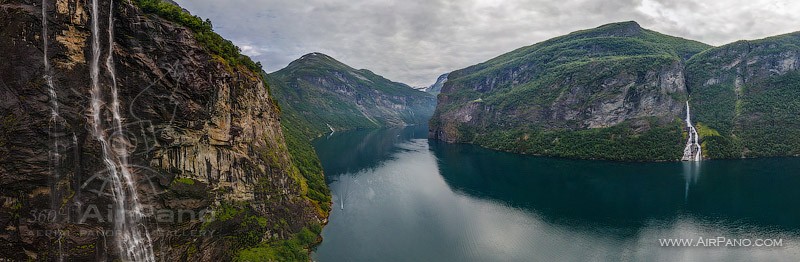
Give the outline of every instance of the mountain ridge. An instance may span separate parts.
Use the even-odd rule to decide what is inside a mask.
[[[632,160],[676,160],[682,144],[679,119],[684,110],[682,105],[689,98],[684,79],[683,64],[689,57],[711,47],[699,42],[665,35],[642,28],[635,21],[603,25],[592,29],[582,30],[517,49],[479,64],[451,72],[438,98],[437,110],[430,123],[430,137],[450,142],[473,143],[500,150],[532,154],[597,159]],[[656,152],[645,152],[639,148],[659,148]],[[586,145],[591,145],[597,149],[582,149]]]

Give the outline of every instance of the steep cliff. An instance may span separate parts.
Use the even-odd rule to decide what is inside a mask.
[[[710,47],[702,43],[665,35],[641,28],[636,22],[624,22],[601,26],[594,29],[579,31],[516,50],[483,63],[450,73],[438,99],[437,110],[430,122],[430,137],[451,142],[475,143],[491,148],[530,154],[599,159],[632,160],[675,160],[681,157],[683,143],[681,118],[688,95],[685,80],[684,61],[693,55]]]
[[[403,84],[391,81],[364,69],[357,70],[323,54],[312,52],[291,63],[285,68],[271,74],[269,81],[274,87],[273,91],[286,115],[286,123],[302,127],[303,131],[313,137],[326,132],[363,128],[372,128],[409,125],[423,123],[429,119],[435,107],[435,98],[431,95]]]
[[[751,41],[740,41],[708,50],[693,57],[687,62],[688,82],[692,96],[690,101],[699,123],[698,128],[707,156],[713,158],[727,158],[781,156],[800,156],[800,100],[800,71],[800,32]]]
[[[146,213],[145,220],[135,227],[147,228],[156,260],[231,260],[234,256],[303,259],[308,253],[301,249],[313,242],[326,216],[327,204],[308,197],[308,183],[291,159],[280,124],[279,110],[262,79],[258,65],[240,55],[232,44],[210,31],[210,23],[182,12],[176,6],[152,0],[128,1],[107,1],[63,0],[43,1],[13,0],[0,2],[0,114],[0,258],[15,260],[69,260],[126,259],[116,247],[119,239],[113,230],[114,191],[110,189],[110,171],[103,157],[103,144],[92,130],[92,82],[95,78],[102,92],[99,123],[117,155],[126,155],[129,162],[124,167],[134,175],[139,200],[126,198],[125,202],[140,202]],[[113,108],[119,107],[123,125],[122,132],[113,131]],[[112,97],[116,88],[119,97]]]
[[[424,91],[434,95],[438,95],[441,91],[444,84],[448,79],[449,73],[446,73],[438,77],[436,82],[430,86],[424,89]]]

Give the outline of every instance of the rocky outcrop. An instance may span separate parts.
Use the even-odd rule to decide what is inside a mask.
[[[158,260],[230,260],[237,250],[253,245],[253,240],[242,240],[250,232],[256,233],[255,242],[285,239],[303,228],[324,221],[317,205],[305,197],[305,182],[290,158],[279,121],[279,112],[259,74],[243,66],[232,64],[215,55],[199,42],[190,29],[142,11],[130,2],[118,0],[113,8],[108,1],[100,1],[101,46],[107,46],[108,10],[114,13],[114,64],[126,133],[113,135],[115,141],[127,143],[130,152],[131,170],[135,173],[142,204],[151,212],[145,224],[150,231]],[[0,258],[14,260],[92,260],[118,258],[113,236],[107,232],[111,227],[106,215],[110,204],[99,144],[91,134],[88,121],[91,45],[91,1],[73,0],[45,1],[49,35],[42,35],[42,3],[20,0],[0,2],[0,61],[0,97],[0,244]],[[61,117],[53,121],[43,65],[43,36],[49,39],[48,50]],[[101,63],[100,84],[103,89],[113,84],[105,63]],[[109,52],[104,48],[100,54],[104,62]],[[102,216],[92,216],[95,207]],[[58,149],[53,147],[53,141],[60,141]],[[231,211],[230,205],[242,210]],[[227,213],[222,218],[213,214]]]
[[[611,127],[627,121],[646,120],[654,117],[662,124],[671,123],[674,118],[684,112],[681,103],[687,96],[681,61],[675,60],[645,71],[616,71],[605,77],[597,78],[587,82],[566,80],[553,89],[561,89],[560,95],[545,104],[525,105],[507,111],[498,109],[481,98],[471,101],[459,109],[442,113],[438,118],[444,120],[442,124],[465,124],[480,127],[489,127],[493,124],[485,121],[505,121],[512,127],[521,127],[531,124],[542,124],[543,128],[550,129],[578,130]],[[444,137],[435,137],[451,142],[458,142],[458,134],[449,134],[443,133]],[[599,65],[586,68],[590,70],[602,70]]]

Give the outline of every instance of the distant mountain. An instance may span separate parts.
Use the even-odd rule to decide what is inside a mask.
[[[441,91],[442,88],[444,84],[448,79],[449,73],[445,73],[437,78],[437,81],[432,85],[424,89],[424,91],[434,95],[438,95]]]
[[[740,41],[708,50],[693,57],[687,62],[687,83],[691,92],[691,103],[700,134],[704,140],[703,144],[709,157],[716,158],[760,157],[771,156],[800,156],[800,95],[800,32],[799,32],[751,41]]]
[[[685,142],[682,130],[688,91],[685,81],[684,63],[688,58],[712,47],[699,42],[666,35],[642,28],[636,22],[621,22],[576,32],[512,51],[483,63],[450,73],[441,90],[436,112],[430,122],[430,137],[450,142],[473,143],[496,149],[522,153],[580,158],[626,160],[680,160]]]
[[[321,53],[312,53],[303,56],[299,59],[290,63],[287,67],[269,75],[269,81],[284,113],[284,123],[302,128],[304,133],[313,137],[326,132],[352,129],[410,125],[425,123],[432,114],[435,107],[435,98],[430,94],[414,89],[407,85],[391,81],[366,69],[355,69]]]

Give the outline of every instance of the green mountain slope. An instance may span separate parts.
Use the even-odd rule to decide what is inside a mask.
[[[700,122],[700,131],[707,156],[713,158],[761,157],[770,156],[800,156],[800,74],[800,32],[751,41],[740,41],[705,51],[690,59],[687,64],[688,81],[692,95],[691,103],[696,116],[696,121]]]
[[[711,47],[698,42],[665,35],[641,28],[636,22],[622,22],[576,32],[512,51],[483,63],[450,73],[440,95],[436,112],[430,122],[430,137],[451,142],[474,143],[496,149],[531,154],[600,159],[629,160],[674,160],[680,158],[684,141],[681,120],[688,95],[684,79],[684,63],[687,58]]]
[[[435,99],[432,95],[414,89],[404,84],[391,81],[364,69],[356,70],[326,55],[318,53],[310,53],[291,63],[285,68],[269,75],[269,81],[273,86],[273,92],[280,102],[286,123],[301,130],[308,137],[315,137],[327,132],[354,129],[409,125],[425,123],[432,114],[435,107]]]

